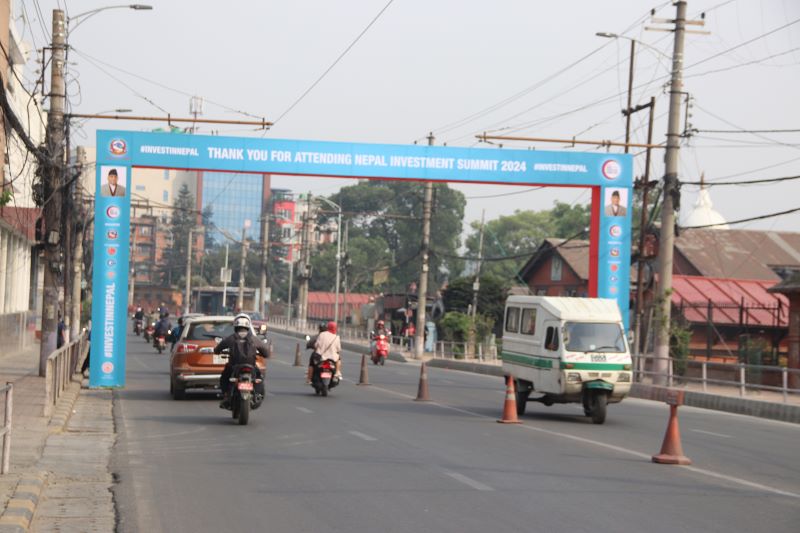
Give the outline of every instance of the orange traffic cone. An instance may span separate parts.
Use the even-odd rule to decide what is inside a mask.
[[[517,416],[516,397],[515,384],[512,376],[507,376],[507,387],[502,419],[496,421],[499,423],[510,424],[521,424]]]
[[[300,345],[299,342],[296,346],[295,360],[293,366],[298,367],[302,366],[300,349]]]
[[[428,386],[427,368],[424,362],[421,365],[421,370],[418,391],[418,395],[415,401],[431,401],[429,397]]]
[[[670,417],[660,453],[651,457],[654,463],[667,464],[689,465],[693,462],[683,454],[680,435],[677,413],[678,406],[682,404],[683,398],[683,392],[668,396],[667,402],[670,406]]]
[[[366,360],[366,355],[362,354],[361,367],[360,375],[358,385],[370,385],[368,378],[368,374]]]

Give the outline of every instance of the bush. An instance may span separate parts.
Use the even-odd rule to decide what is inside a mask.
[[[673,361],[673,368],[674,374],[682,376],[686,373],[689,352],[689,345],[692,333],[690,328],[676,320],[670,322],[670,355]]]

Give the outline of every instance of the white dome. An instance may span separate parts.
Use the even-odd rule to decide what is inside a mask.
[[[683,226],[688,228],[698,226],[706,226],[706,229],[730,229],[726,221],[720,213],[714,210],[709,191],[705,188],[701,188],[692,210],[685,219]]]

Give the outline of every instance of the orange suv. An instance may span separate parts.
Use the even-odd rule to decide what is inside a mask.
[[[231,316],[201,316],[187,320],[170,358],[170,393],[175,400],[185,399],[186,390],[190,388],[210,390],[218,389],[220,376],[227,361],[227,355],[212,353],[218,341],[234,333],[233,320]],[[258,357],[257,364],[263,375],[266,369],[263,358]]]

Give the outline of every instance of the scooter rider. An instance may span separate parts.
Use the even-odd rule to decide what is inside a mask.
[[[318,327],[318,334],[310,338],[307,342],[306,348],[312,350],[308,363],[306,384],[311,384],[314,366],[320,362],[319,354],[316,351],[315,346],[318,338],[321,333],[327,331],[327,323],[320,323]]]
[[[378,320],[376,324],[376,330],[372,334],[370,341],[370,353],[373,354],[375,353],[376,345],[377,338],[381,335],[386,336],[388,342],[391,342],[390,337],[390,332],[385,327],[384,320]]]
[[[336,372],[335,377],[340,380],[342,376],[341,369],[341,344],[339,336],[337,334],[337,323],[332,321],[327,323],[327,327],[326,331],[320,333],[317,338],[315,345],[315,353],[319,354],[321,360],[331,360],[335,362],[336,368]]]
[[[143,307],[137,307],[137,308],[134,314],[134,330],[136,327],[137,321],[140,322],[140,327],[144,327],[144,312],[142,308]]]
[[[230,403],[230,378],[236,365],[243,364],[251,364],[255,369],[255,379],[262,378],[261,373],[256,363],[256,355],[261,354],[265,359],[271,356],[270,346],[253,334],[250,319],[246,314],[239,314],[233,319],[234,333],[219,342],[214,349],[214,353],[219,354],[226,348],[229,352],[229,357],[220,378],[220,387],[223,397],[219,407],[227,409]],[[255,392],[263,397],[265,392],[263,378],[260,383],[256,383]]]
[[[171,339],[171,350],[174,351],[175,344],[180,337],[183,327],[184,321],[183,317],[178,317],[178,325],[172,330]]]
[[[169,319],[169,313],[165,311],[161,316],[155,327],[155,338],[162,336],[166,339],[170,330],[172,327],[171,321]]]

